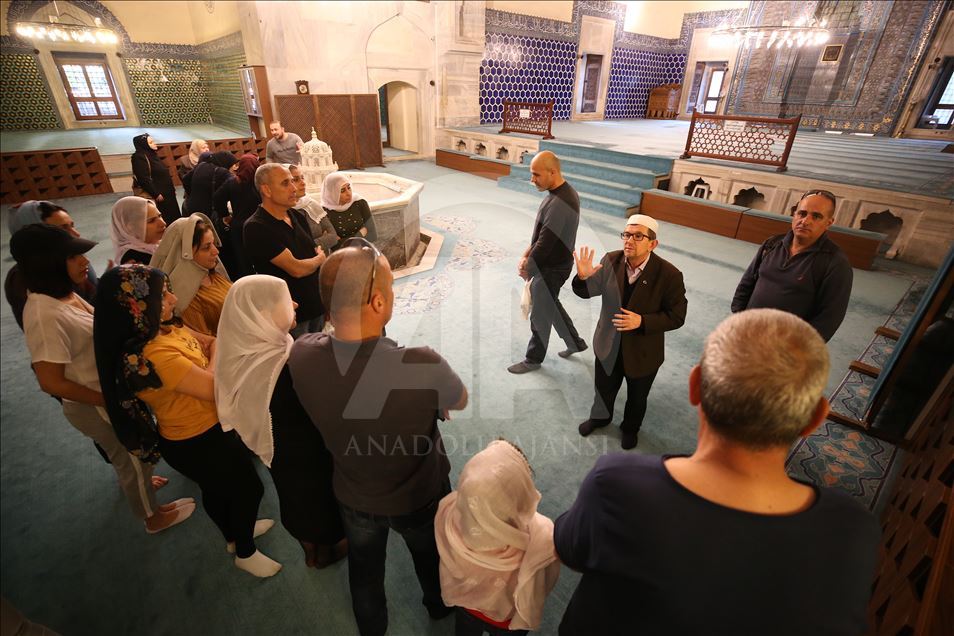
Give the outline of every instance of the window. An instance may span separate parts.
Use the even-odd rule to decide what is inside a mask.
[[[922,128],[943,129],[947,130],[951,129],[954,118],[954,57],[947,57],[944,61],[941,71],[928,99],[917,127]]]
[[[717,112],[718,102],[720,95],[725,74],[725,69],[721,69],[712,71],[705,102],[703,112],[709,114]]]
[[[122,111],[105,57],[101,55],[80,56],[75,54],[67,55],[53,53],[54,58],[75,116],[80,121],[99,120],[124,119]]]

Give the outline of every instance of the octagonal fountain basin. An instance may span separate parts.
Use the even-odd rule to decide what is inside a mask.
[[[384,173],[351,171],[345,171],[352,183],[353,192],[368,201],[378,234],[376,245],[387,258],[392,268],[397,269],[407,266],[421,243],[419,197],[424,185],[419,182]]]

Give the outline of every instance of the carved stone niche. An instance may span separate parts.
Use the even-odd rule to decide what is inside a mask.
[[[711,186],[701,177],[689,182],[683,191],[685,195],[708,200],[711,196]]]
[[[755,188],[755,185],[738,191],[734,197],[732,203],[738,206],[752,209],[767,210],[767,203],[765,195]]]
[[[519,161],[521,164],[524,163],[525,159],[526,156],[532,154],[531,151],[527,150],[523,150],[520,154],[520,161]]]
[[[885,255],[889,258],[894,258],[898,251],[899,246],[895,245],[898,241],[904,222],[903,218],[892,214],[888,208],[882,211],[871,213],[860,221],[860,229],[886,234],[886,238],[882,243],[878,253]]]
[[[474,154],[481,156],[487,156],[487,148],[485,144],[478,142],[474,150]]]
[[[510,153],[509,149],[505,146],[500,146],[496,153],[496,158],[499,160],[508,161]]]
[[[461,138],[458,138],[455,145],[455,149],[460,152],[468,152],[469,150],[467,141]]]

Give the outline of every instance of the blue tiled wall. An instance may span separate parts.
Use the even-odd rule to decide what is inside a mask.
[[[520,101],[555,101],[554,120],[568,120],[571,114],[573,85],[576,56],[576,43],[563,41],[488,32],[486,36],[485,57],[480,68],[480,120],[482,124],[500,122],[502,118],[502,102],[506,99]]]
[[[612,62],[605,114],[605,119],[643,118],[646,114],[649,91],[653,88],[665,84],[682,83],[687,57],[686,53],[659,53],[619,48],[615,48]]]

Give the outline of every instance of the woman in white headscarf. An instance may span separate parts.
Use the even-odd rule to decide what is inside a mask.
[[[154,202],[137,196],[128,196],[120,199],[113,205],[110,234],[115,252],[115,260],[116,264],[137,263],[148,265],[166,229],[166,224]]]
[[[295,186],[298,200],[293,208],[305,212],[310,231],[316,246],[321,247],[326,255],[330,254],[337,246],[340,239],[320,201],[307,193],[305,180],[299,167],[293,164],[285,164],[292,176],[292,182]]]
[[[156,252],[151,258],[150,265],[166,272],[177,297],[176,311],[185,325],[203,334],[215,336],[226,296],[232,284],[224,267],[218,257],[221,242],[209,218],[201,213],[194,213],[188,217],[176,220],[166,230]]]
[[[282,524],[302,544],[308,567],[324,567],[346,556],[347,544],[337,504],[332,489],[332,459],[320,434],[299,402],[286,364],[293,341],[288,331],[295,325],[295,307],[285,282],[275,277],[260,275],[242,277],[233,285],[226,299],[219,325],[215,366],[215,400],[223,430],[235,429],[243,441],[270,469],[279,496]]]
[[[441,590],[445,604],[457,606],[457,633],[522,633],[539,627],[545,598],[558,580],[560,566],[553,543],[553,522],[536,511],[541,496],[534,485],[531,469],[523,452],[507,440],[495,440],[466,463],[458,480],[458,489],[448,495],[440,502],[435,521],[435,533],[440,559]]]
[[[377,232],[371,211],[367,201],[353,193],[351,183],[347,174],[340,172],[334,172],[327,175],[323,183],[321,195],[322,200],[321,204],[327,213],[335,230],[339,237],[338,248],[346,239],[356,236],[360,236],[372,242],[377,241]]]

